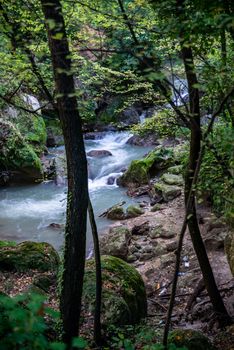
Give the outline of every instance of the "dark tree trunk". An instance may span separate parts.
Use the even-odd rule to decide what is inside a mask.
[[[60,306],[63,324],[64,334],[64,341],[69,345],[73,336],[77,336],[79,332],[79,327],[85,259],[86,231],[86,226],[88,203],[87,164],[82,133],[81,119],[78,111],[73,78],[70,55],[61,6],[59,0],[41,0],[42,8],[44,13],[46,24],[54,74],[57,98],[57,104],[64,137],[67,161],[68,179],[67,214],[65,240],[64,263],[64,268],[62,277]]]
[[[194,174],[199,156],[201,144],[200,110],[199,91],[197,87],[198,83],[193,58],[192,49],[186,44],[185,46],[182,40],[181,43],[181,49],[188,85],[190,109],[191,131],[190,146],[189,163],[187,173],[185,179],[185,200],[187,204],[188,195],[192,185]],[[219,317],[220,323],[221,324],[229,323],[230,319],[216,284],[211,266],[207,254],[201,235],[197,219],[195,200],[195,193],[193,191],[191,205],[188,214],[188,225],[194,249],[196,253],[202,273],[205,285],[214,309]]]

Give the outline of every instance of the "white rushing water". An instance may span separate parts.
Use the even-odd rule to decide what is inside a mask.
[[[19,242],[26,240],[45,241],[53,244],[56,249],[60,250],[63,244],[63,224],[65,223],[66,197],[66,185],[57,186],[54,181],[50,181],[39,184],[27,186],[18,186],[6,188],[0,190],[0,239],[15,240]],[[125,144],[131,135],[125,131],[120,133],[107,133],[103,139],[97,140],[85,140],[86,151],[95,150],[106,150],[111,152],[113,155],[101,158],[88,157],[89,169],[89,189],[91,198],[96,216],[99,232],[101,232],[111,223],[107,219],[98,217],[104,210],[117,203],[123,200],[127,201],[126,205],[135,201],[126,195],[126,188],[121,188],[116,185],[116,181],[111,185],[107,185],[107,180],[111,175],[115,178],[121,174],[124,168],[128,166],[133,159],[141,158],[145,154],[152,148],[140,147]],[[88,226],[87,243],[87,247],[91,247],[91,236],[90,229]],[[61,228],[51,228],[51,223],[62,224]],[[56,153],[56,149],[50,151]]]

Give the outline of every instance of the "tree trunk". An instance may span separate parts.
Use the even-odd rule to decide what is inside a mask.
[[[188,170],[185,179],[185,200],[187,204],[188,195],[190,191],[200,151],[201,143],[200,111],[199,91],[197,85],[198,83],[195,71],[192,50],[187,44],[186,47],[182,41],[181,44],[181,49],[188,85],[190,109],[191,128],[190,149]],[[196,253],[202,273],[205,285],[214,309],[218,316],[219,316],[220,324],[230,323],[230,319],[216,284],[211,266],[207,254],[201,235],[197,219],[195,200],[195,190],[192,195],[191,209],[188,213],[188,225],[194,249]]]
[[[71,343],[72,337],[77,336],[79,332],[79,327],[85,259],[86,233],[86,226],[88,202],[87,164],[82,133],[81,119],[78,111],[73,78],[70,55],[61,6],[59,0],[41,0],[42,7],[45,19],[53,67],[58,109],[62,127],[65,145],[67,161],[68,181],[67,214],[65,237],[64,264],[61,286],[61,293],[60,308],[62,317],[64,334],[64,340],[67,344]]]

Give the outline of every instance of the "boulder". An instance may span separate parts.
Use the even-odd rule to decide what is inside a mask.
[[[151,209],[151,212],[156,212],[161,210],[162,209],[160,204],[158,203],[157,203],[153,205]]]
[[[139,322],[141,318],[146,317],[147,311],[147,303],[144,283],[140,275],[135,268],[122,260],[111,256],[102,256],[101,258],[103,283],[102,296],[102,305],[101,318],[103,325],[108,326],[112,324],[116,325],[135,324]],[[85,271],[83,293],[83,303],[84,309],[93,314],[95,306],[95,261],[92,259],[87,262]]]
[[[116,207],[112,207],[109,211],[108,209],[107,216],[106,214],[107,219],[114,220],[121,220],[125,219],[125,215],[124,210],[122,206],[114,206]]]
[[[131,205],[127,207],[126,212],[126,218],[132,218],[137,217],[145,213],[144,212],[144,211],[137,206]]]
[[[167,170],[168,173],[178,175],[182,173],[183,171],[183,165],[174,165],[176,166],[169,167]]]
[[[60,260],[58,254],[54,248],[49,244],[44,242],[40,243],[33,242],[29,241],[26,241],[19,244],[15,245],[0,246],[0,270],[19,271],[26,271],[32,269],[36,269],[40,271],[53,271],[57,270]]]
[[[118,185],[129,187],[133,186],[138,187],[144,184],[148,184],[150,177],[155,176],[159,171],[168,167],[172,163],[173,157],[173,150],[169,148],[159,148],[152,151],[144,158],[139,160],[133,160],[130,165],[128,169],[118,180]]]
[[[37,182],[43,180],[43,172],[41,163],[39,158],[33,149],[32,146],[25,142],[25,138],[21,134],[17,128],[10,122],[4,120],[0,118],[0,169],[4,169],[7,167],[11,174],[11,180],[14,182]]]
[[[173,185],[182,186],[184,182],[183,177],[181,175],[177,175],[168,173],[166,173],[161,176],[161,180],[165,182],[165,183],[169,185]]]
[[[104,150],[92,150],[88,152],[87,151],[87,156],[91,157],[95,157],[99,158],[108,156],[112,156],[112,153],[110,151]]]
[[[149,223],[150,222],[146,221],[141,223],[137,225],[135,225],[132,229],[132,235],[136,235],[141,236],[146,235],[148,234],[150,229],[149,224]]]
[[[138,146],[148,147],[149,146],[155,146],[159,145],[159,143],[157,139],[157,135],[155,134],[150,134],[142,136],[138,135],[134,135],[129,138],[127,142],[127,144]]]
[[[169,333],[168,342],[170,344],[174,344],[178,347],[185,347],[189,350],[215,350],[215,349],[208,338],[201,333],[201,332],[190,329],[179,329],[173,331]]]
[[[115,182],[116,177],[114,176],[110,176],[109,178],[108,176],[107,183],[109,185],[113,185]]]
[[[173,185],[168,185],[162,182],[157,182],[154,186],[155,189],[158,194],[162,195],[164,201],[167,202],[171,200],[172,200],[180,195],[181,195],[181,188],[177,186]]]
[[[128,248],[131,236],[131,234],[129,230],[126,226],[117,226],[110,228],[110,229],[108,234],[101,237],[100,238],[100,247],[102,254],[110,255],[121,258],[124,260],[127,260],[128,252]]]
[[[232,230],[231,233],[230,231],[226,237],[224,245],[225,245],[225,250],[227,257],[228,262],[230,266],[231,271],[234,277],[234,233]]]

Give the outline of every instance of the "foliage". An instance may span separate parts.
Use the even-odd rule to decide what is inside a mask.
[[[51,341],[51,327],[54,326],[59,317],[59,313],[51,308],[46,307],[43,296],[36,294],[23,294],[13,297],[9,297],[5,295],[0,295],[0,338],[1,350],[16,350],[20,349],[29,350],[65,350],[65,346],[62,342],[56,341]],[[75,338],[73,341],[74,348],[83,349],[87,348],[87,342],[81,338]]]
[[[200,172],[199,183],[197,188],[200,198],[204,197],[209,199],[214,209],[220,214],[224,214],[233,222],[233,189],[234,183],[233,179],[234,163],[233,129],[230,125],[222,123],[217,123],[209,140],[212,146],[210,149],[208,145],[204,158]]]
[[[154,115],[154,116],[145,120],[144,123],[135,125],[131,127],[131,131],[141,136],[144,136],[153,133],[157,134],[160,137],[175,137],[176,134],[178,134],[180,127],[173,111],[169,109],[164,109],[166,110],[157,111]]]

